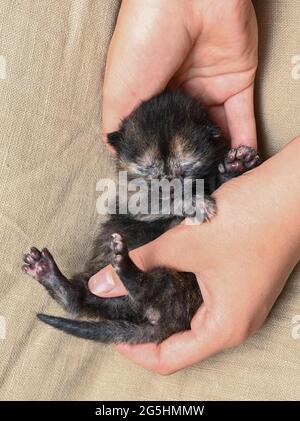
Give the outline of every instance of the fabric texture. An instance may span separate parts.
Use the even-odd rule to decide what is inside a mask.
[[[101,142],[101,89],[106,52],[119,7],[118,0],[1,0],[0,5],[0,220],[0,323],[6,321],[6,337],[0,340],[0,400],[143,400],[286,399],[295,400],[300,398],[299,340],[292,338],[292,318],[300,312],[300,269],[296,269],[262,329],[242,345],[167,377],[154,374],[126,360],[111,348],[63,334],[40,323],[35,316],[37,312],[60,315],[65,314],[35,281],[20,272],[21,256],[32,245],[49,247],[64,272],[70,274],[82,268],[102,218],[96,213],[96,181],[112,175],[112,161]],[[258,17],[260,37],[260,62],[256,90],[256,105],[260,142],[267,156],[274,153],[300,132],[300,72],[297,68],[300,52],[300,2],[296,0],[256,0],[255,5]]]

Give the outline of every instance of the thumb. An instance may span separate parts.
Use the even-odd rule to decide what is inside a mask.
[[[197,249],[192,246],[194,233],[197,228],[181,224],[168,231],[153,241],[130,252],[129,254],[135,264],[142,270],[146,271],[154,269],[156,267],[169,267],[179,271],[187,271],[191,272],[195,261],[191,252],[187,253],[188,250]],[[103,297],[114,297],[127,294],[127,291],[111,265],[108,265],[90,278],[88,285],[91,292],[96,295]]]
[[[129,294],[128,293],[112,266],[113,265],[109,265],[104,268],[91,277],[88,283],[88,287],[93,294],[100,296],[104,298],[110,298],[125,295]]]

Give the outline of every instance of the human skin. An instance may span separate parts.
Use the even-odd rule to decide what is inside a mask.
[[[281,291],[290,273],[300,257],[300,215],[298,201],[300,187],[297,183],[300,173],[297,157],[300,152],[300,137],[291,143],[281,152],[254,170],[223,185],[214,195],[217,201],[218,213],[210,222],[199,226],[180,225],[148,244],[130,253],[135,263],[143,270],[164,266],[196,274],[203,296],[203,303],[192,321],[191,330],[174,335],[161,344],[120,345],[116,347],[121,353],[136,362],[161,374],[168,374],[202,360],[219,351],[238,345],[261,326]],[[174,0],[128,0],[123,2],[108,54],[103,93],[103,128],[105,134],[118,129],[121,119],[125,117],[141,102],[160,92],[167,86],[183,89],[193,95],[199,96],[234,147],[244,144],[257,147],[253,103],[253,86],[257,62],[257,29],[255,13],[249,0],[192,0],[188,1]],[[91,291],[100,296],[111,297],[127,293],[110,265],[91,278],[89,285]]]
[[[162,374],[168,374],[207,358],[213,354],[240,344],[261,327],[285,284],[291,271],[300,259],[300,168],[299,164],[300,148],[300,136],[291,142],[280,152],[255,169],[222,185],[215,193],[218,209],[217,215],[208,223],[193,226],[181,224],[150,243],[131,252],[132,259],[144,271],[159,266],[171,267],[179,271],[193,272],[197,277],[203,297],[203,303],[191,322],[191,330],[173,335],[161,344],[123,345],[116,346],[117,350],[138,364]],[[91,291],[103,297],[109,297],[127,293],[111,266],[108,266],[91,278],[89,284]],[[109,292],[101,294],[98,289],[106,285],[113,289]]]
[[[159,93],[167,87],[183,89],[192,95],[200,97],[207,108],[213,120],[221,127],[223,134],[229,138],[233,147],[243,144],[256,147],[256,131],[253,104],[253,91],[254,79],[257,66],[257,21],[251,0],[123,0],[115,29],[108,52],[103,91],[103,126],[104,134],[117,130],[122,118],[126,117],[139,103]]]

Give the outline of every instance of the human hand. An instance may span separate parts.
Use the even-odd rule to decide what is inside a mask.
[[[121,119],[127,116],[141,102],[161,92],[165,87],[180,88],[195,96],[199,96],[213,119],[222,130],[224,135],[231,138],[231,146],[236,147],[243,144],[257,148],[256,131],[253,102],[253,88],[257,62],[257,26],[254,8],[250,0],[193,0],[189,1],[175,0],[123,0],[117,23],[108,52],[103,91],[103,128],[105,134],[117,130]]]
[[[203,303],[191,322],[191,330],[175,334],[160,344],[118,345],[117,349],[124,355],[143,366],[163,374],[170,373],[204,359],[221,350],[238,345],[259,328],[266,318],[293,268],[300,259],[300,216],[299,207],[300,187],[299,183],[300,175],[299,163],[300,149],[300,136],[282,151],[255,169],[226,183],[215,192],[219,213],[208,223],[193,226],[182,224],[169,231],[154,241],[129,253],[133,260],[144,271],[159,266],[171,267],[179,271],[192,272],[196,274],[203,297]],[[92,292],[105,297],[117,296],[127,292],[110,265],[91,278],[89,285]],[[111,280],[116,286],[109,292],[100,294],[98,290],[107,285],[112,288]]]

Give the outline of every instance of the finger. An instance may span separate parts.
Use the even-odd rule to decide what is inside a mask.
[[[188,241],[187,237],[180,234],[186,229],[186,227],[179,226],[174,229],[167,232],[157,239],[140,248],[133,250],[130,255],[136,265],[141,269],[147,271],[159,266],[174,266],[175,261],[179,269],[186,271],[186,269],[180,268],[181,262],[186,267],[184,263],[179,260],[177,256],[181,254],[184,247],[179,245],[177,250],[170,245],[174,244],[178,244],[182,241]],[[123,285],[123,284],[111,265],[109,265],[91,277],[88,283],[90,291],[94,294],[103,297],[114,297],[127,294],[127,291]],[[162,256],[164,256],[163,261]]]
[[[192,272],[196,273],[200,264],[199,257],[192,252],[187,254],[186,251],[187,249],[196,251],[204,246],[198,234],[199,226],[187,226],[181,224],[168,231],[153,241],[130,252],[130,256],[134,262],[141,270],[148,271],[158,267],[168,267],[178,271],[188,272]],[[89,281],[89,289],[96,295],[103,297],[113,297],[123,295],[127,292],[111,265],[109,265],[91,277]],[[204,223],[203,228],[203,240],[205,243],[206,229]],[[203,263],[206,256],[203,254]]]
[[[253,94],[254,86],[252,83],[250,86],[241,92],[231,97],[225,102],[224,107],[230,135],[232,147],[237,147],[243,144],[257,149],[257,139],[255,118],[254,111],[254,103]]]
[[[227,121],[224,106],[224,104],[216,106],[212,106],[208,108],[208,113],[213,122],[220,128],[222,134],[225,139],[230,139],[230,136]]]
[[[162,374],[170,374],[178,370],[201,361],[222,350],[225,345],[226,341],[222,335],[222,331],[214,322],[207,311],[204,304],[199,310],[193,321],[191,330],[173,335],[159,345],[153,344],[130,345],[126,344],[117,345],[116,348],[120,353],[134,362],[146,368]]]
[[[91,277],[88,283],[88,287],[93,294],[100,296],[104,298],[110,298],[129,294],[120,279],[111,265],[109,265]]]
[[[169,4],[156,1],[148,2],[140,2],[140,0],[134,0],[122,3],[113,37],[109,48],[105,72],[103,92],[103,124],[104,134],[118,129],[121,119],[127,116],[141,101],[145,100],[162,91],[167,85],[172,76],[182,63],[190,47],[191,41],[183,24],[182,14],[172,9],[172,19],[167,18],[169,12],[164,10]],[[183,7],[181,3],[177,2],[174,8]]]

